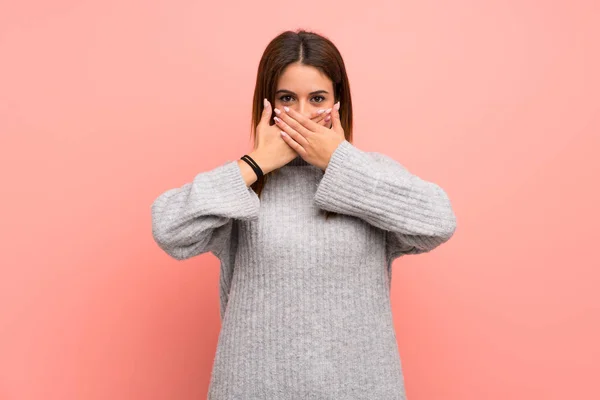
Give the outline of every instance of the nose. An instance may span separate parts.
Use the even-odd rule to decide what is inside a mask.
[[[301,114],[307,117],[310,117],[310,104],[309,104],[305,101],[299,101],[298,104],[299,104],[298,109],[297,111]]]

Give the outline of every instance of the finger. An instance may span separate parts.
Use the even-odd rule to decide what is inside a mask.
[[[313,116],[311,116],[311,118],[314,122],[319,123],[322,121],[326,120],[326,119],[330,114],[330,110],[328,113],[328,110],[324,109],[320,109],[320,110],[313,112]]]
[[[280,114],[280,118],[294,130],[304,136],[309,136],[321,130],[322,126],[316,123],[310,119],[306,117],[292,108],[284,107],[285,113]]]
[[[294,150],[299,154],[305,155],[307,153],[306,152],[303,147],[299,144],[291,137],[286,132],[282,131],[281,130],[280,134],[283,140]]]
[[[263,101],[263,109],[261,117],[259,124],[269,125],[269,123],[271,116],[272,112],[272,108],[269,101],[265,98]]]
[[[331,125],[331,114],[328,114],[325,118],[324,120],[325,126],[329,128]]]
[[[308,141],[303,135],[299,133],[289,125],[282,120],[281,117],[285,113],[281,113],[279,117],[274,117],[275,121],[277,125],[280,129],[282,131],[291,137],[294,141],[298,143],[302,146],[308,145]],[[291,118],[290,120],[294,121]]]
[[[334,106],[331,113],[331,118],[332,124],[331,129],[338,131],[342,128],[340,118],[339,111],[340,105],[340,101],[338,101]]]
[[[310,119],[317,123],[321,122],[324,118],[325,117],[321,114],[317,114],[315,111],[311,116]]]

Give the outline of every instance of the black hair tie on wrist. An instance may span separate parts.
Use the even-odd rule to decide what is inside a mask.
[[[256,162],[248,155],[241,156],[241,160],[243,160],[251,166],[251,167],[254,171],[257,177],[257,179],[259,179],[263,176],[263,172]]]

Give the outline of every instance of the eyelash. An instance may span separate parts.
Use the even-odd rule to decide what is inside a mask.
[[[284,95],[280,97],[279,96],[279,100],[285,103],[286,101],[283,100],[283,98],[290,97],[294,97],[290,95]],[[313,97],[313,99],[318,97],[322,99],[323,100],[316,102],[319,103],[320,103],[324,101],[325,99],[325,97],[317,95],[318,96]]]

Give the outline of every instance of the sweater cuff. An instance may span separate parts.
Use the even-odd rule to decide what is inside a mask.
[[[349,141],[343,140],[332,154],[328,165],[318,185],[314,198],[315,204],[320,208],[329,211],[354,215],[358,208],[352,205],[362,194],[370,194],[377,184],[376,172],[372,166],[372,162],[366,153],[353,145]]]
[[[246,186],[241,170],[236,159],[221,165],[220,167],[208,172],[208,179],[212,184],[212,190],[206,191],[198,195],[204,195],[203,203],[210,204],[212,199],[216,200],[212,207],[211,213],[238,219],[254,219],[258,218],[260,206],[260,199],[251,187]]]

